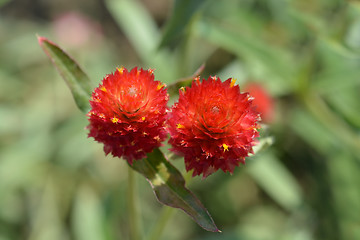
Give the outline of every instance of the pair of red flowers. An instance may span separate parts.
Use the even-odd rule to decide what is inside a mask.
[[[231,172],[241,163],[245,163],[245,157],[252,152],[252,147],[255,143],[255,139],[258,135],[258,125],[259,115],[254,109],[251,98],[248,93],[241,93],[239,88],[234,79],[229,79],[223,82],[217,77],[210,77],[206,80],[195,79],[191,87],[181,88],[179,92],[179,99],[170,109],[167,107],[168,95],[164,84],[154,80],[153,70],[146,70],[134,68],[130,71],[122,67],[113,73],[106,76],[101,84],[93,91],[90,103],[92,108],[88,114],[90,123],[88,127],[90,131],[89,136],[104,144],[104,153],[125,158],[130,165],[135,160],[143,158],[155,148],[160,146],[169,132],[170,136],[169,142],[172,146],[171,151],[184,156],[187,171],[194,169],[193,176],[203,174],[203,178],[220,169]]]

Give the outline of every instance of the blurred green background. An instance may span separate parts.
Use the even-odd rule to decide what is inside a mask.
[[[168,84],[190,75],[205,61],[206,67],[202,77],[216,74],[224,80],[233,76],[241,87],[247,82],[257,82],[265,88],[275,101],[275,118],[261,134],[274,136],[274,143],[270,148],[247,160],[247,164],[236,169],[233,175],[218,172],[203,180],[198,177],[192,180],[189,187],[200,199],[208,209],[222,233],[209,233],[202,229],[181,211],[176,210],[161,239],[230,240],[308,240],[312,239],[341,240],[360,240],[360,1],[320,0],[313,1],[291,0],[179,0],[175,1],[165,0],[76,0],[49,1],[1,0],[0,5],[0,240],[15,240],[20,239],[41,240],[74,239],[78,240],[129,239],[129,227],[127,205],[127,166],[123,160],[104,156],[101,145],[87,138],[87,120],[76,107],[69,90],[39,46],[35,34],[47,37],[58,44],[77,60],[96,85],[118,66],[155,68],[155,78]],[[147,181],[137,174],[142,232],[145,240],[151,233],[162,207],[156,200]],[[173,163],[183,170],[182,160]]]

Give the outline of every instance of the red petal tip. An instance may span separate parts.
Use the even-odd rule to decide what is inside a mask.
[[[44,37],[37,35],[37,38],[40,45],[43,45],[41,44],[45,41],[48,41],[48,39]]]

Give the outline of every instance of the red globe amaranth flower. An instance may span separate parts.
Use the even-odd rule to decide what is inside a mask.
[[[266,90],[261,84],[252,82],[245,85],[243,89],[247,92],[253,97],[254,97],[253,103],[256,108],[257,111],[261,114],[261,118],[262,122],[266,123],[270,123],[273,122],[274,118],[274,111],[275,113],[274,106],[274,101],[273,99]]]
[[[88,136],[104,144],[104,150],[106,154],[111,153],[113,156],[124,157],[131,165],[134,160],[143,158],[156,147],[159,147],[167,134],[164,125],[166,118],[168,95],[163,83],[154,80],[153,70],[146,70],[134,68],[129,72],[126,68],[121,68],[116,70],[113,74],[109,74],[104,78],[102,83],[93,92],[90,102],[92,109],[88,114],[90,123],[88,127],[90,131]]]
[[[191,88],[182,88],[179,92],[180,96],[178,102],[174,104],[169,114],[168,123],[168,129],[171,136],[169,142],[172,146],[171,150],[178,154],[184,155],[186,170],[194,169],[193,176],[203,174],[204,178],[219,169],[232,173],[235,167],[242,163],[244,164],[248,153],[252,153],[252,148],[256,141],[255,138],[259,136],[257,130],[260,126],[256,123],[259,119],[259,115],[254,109],[252,105],[252,99],[248,93],[240,93],[239,85],[235,85],[235,79],[229,79],[222,83],[218,77],[209,77],[208,79],[201,82],[197,79],[193,83]]]

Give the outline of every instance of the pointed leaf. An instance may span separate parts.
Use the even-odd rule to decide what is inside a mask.
[[[142,160],[134,161],[131,167],[138,172],[145,176],[151,185],[158,200],[163,204],[172,207],[181,209],[203,228],[208,231],[220,232],[210,215],[199,200],[194,195],[194,194],[185,187],[185,181],[180,172],[166,160],[160,149],[155,149],[152,153],[148,154],[147,158]]]
[[[81,69],[75,61],[59,47],[55,44],[47,39],[43,37],[38,36],[38,40],[40,45],[44,51],[50,59],[65,81],[69,87],[73,95],[75,101],[78,107],[82,112],[87,113],[90,109],[89,100],[91,96],[92,88],[90,80],[87,76]]]

